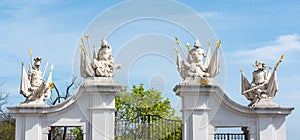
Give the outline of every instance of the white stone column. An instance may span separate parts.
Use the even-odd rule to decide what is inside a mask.
[[[259,135],[259,140],[269,139],[272,140],[286,140],[286,129],[285,116],[273,116],[269,115],[267,116],[259,116],[257,119]]]
[[[32,139],[41,140],[42,138],[42,130],[41,128],[42,124],[42,120],[40,114],[17,114],[16,117],[16,132],[15,139],[18,140],[34,140]]]
[[[195,84],[181,83],[174,88],[174,92],[179,96],[181,97],[182,105],[182,112],[183,134],[183,140],[213,140],[213,135],[210,135],[209,131],[210,131],[209,117],[208,113],[210,109],[208,106],[209,97],[213,86],[208,85],[204,86],[202,86],[199,84]]]
[[[115,82],[110,78],[105,78],[95,77],[93,78],[88,79],[85,81],[86,87],[86,93],[83,94],[89,94],[89,103],[90,119],[89,117],[91,134],[89,139],[98,140],[113,140],[114,138],[115,114],[115,97],[121,90],[121,85],[120,85]]]

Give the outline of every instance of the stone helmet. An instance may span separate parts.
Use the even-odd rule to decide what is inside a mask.
[[[199,40],[195,40],[194,47],[200,47],[201,45],[200,41]]]
[[[264,62],[255,61],[255,67],[258,69],[264,69],[262,70],[266,69],[266,66]]]
[[[112,59],[109,57],[112,57],[112,50],[109,43],[104,38],[101,42],[101,47],[98,52],[97,59]]]
[[[35,58],[34,59],[34,65],[36,66],[40,66],[41,64],[42,57],[41,59],[41,57],[37,57]]]
[[[110,44],[108,42],[108,40],[107,42],[104,38],[102,41],[101,39],[101,48],[109,48],[110,50]]]

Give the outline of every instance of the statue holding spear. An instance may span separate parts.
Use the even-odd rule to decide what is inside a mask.
[[[46,82],[43,79],[46,69],[47,65],[43,73],[40,69],[40,66],[42,61],[42,57],[37,57],[33,59],[34,61],[33,63],[32,61],[32,51],[30,48],[30,60],[28,76],[27,74],[23,62],[22,65],[22,76],[21,81],[20,92],[26,99],[27,100],[20,105],[33,105],[33,104],[37,105],[37,104],[41,105],[45,105],[46,104],[42,101],[49,99],[50,98],[53,87],[52,77],[53,65],[51,66],[50,73]]]
[[[277,70],[279,65],[282,61],[284,57],[284,55],[282,55],[279,60],[276,64],[274,68],[274,70],[270,77],[268,75],[265,69],[266,69],[266,65],[262,62],[255,61],[255,65],[256,69],[252,74],[252,80],[251,84],[249,83],[244,74],[242,70],[243,69],[240,69],[241,73],[242,89],[242,93],[247,99],[251,101],[249,105],[247,106],[256,106],[259,104],[263,104],[259,101],[262,100],[267,99],[271,99],[275,96],[278,89],[278,87],[276,73]],[[276,106],[274,103],[269,100],[268,101],[268,105]]]
[[[183,48],[180,43],[178,38],[175,38],[176,42],[180,49],[186,60],[182,60],[177,48],[175,48],[177,55],[177,62],[176,62],[178,70],[181,76],[184,80],[189,79],[194,79],[197,77],[204,79],[210,78],[214,78],[220,71],[220,66],[218,58],[218,50],[221,44],[220,40],[216,43],[216,47],[212,57],[211,59],[210,53],[210,47],[211,43],[209,43],[207,52],[202,48],[199,40],[196,40],[192,49],[190,49],[190,43],[189,45],[188,41],[186,46],[188,50],[187,56]]]

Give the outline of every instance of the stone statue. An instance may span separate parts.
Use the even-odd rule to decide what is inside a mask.
[[[51,95],[51,92],[54,87],[52,80],[52,78],[53,64],[51,67],[47,82],[44,81],[43,78],[47,65],[46,66],[43,74],[41,70],[40,71],[40,67],[42,59],[41,57],[36,57],[35,59],[34,57],[34,62],[33,67],[31,63],[29,66],[29,71],[27,76],[26,72],[23,62],[22,65],[22,76],[21,83],[20,92],[26,99],[27,100],[21,104],[40,104],[44,105],[44,102],[42,101],[49,99]],[[31,54],[30,56],[33,54],[29,53]]]
[[[256,61],[254,66],[257,68],[253,71],[252,76],[252,80],[251,84],[249,83],[241,69],[241,74],[242,74],[241,78],[242,84],[242,93],[247,99],[251,101],[249,105],[247,106],[253,106],[251,107],[260,106],[278,106],[271,99],[275,96],[278,89],[277,79],[276,75],[276,71],[278,67],[279,63],[281,63],[284,56],[282,55],[279,61],[276,65],[272,74],[271,75],[267,74],[270,72],[266,72],[266,65],[262,62],[260,62]],[[269,70],[271,69],[270,67]]]
[[[207,55],[204,49],[200,48],[200,43],[197,39],[194,44],[194,48],[193,49],[189,51],[187,59],[187,61],[183,63],[184,66],[186,70],[186,76],[191,77],[208,77],[209,75],[210,74],[206,73],[206,69],[207,69],[203,62],[203,57],[207,57]]]
[[[81,49],[82,49],[81,56],[81,66],[80,72],[82,77],[86,78],[87,77],[113,77],[115,69],[119,69],[122,67],[119,65],[114,63],[112,52],[112,50],[109,43],[105,40],[103,39],[101,42],[101,46],[96,56],[96,54],[95,48],[94,51],[94,55],[92,61],[90,61],[90,59],[87,54],[84,43],[83,39],[82,38]]]
[[[101,48],[99,50],[96,58],[94,58],[92,62],[92,66],[95,70],[95,76],[100,77],[112,77],[114,72],[114,64],[113,60],[112,51],[110,47],[110,46],[106,40],[102,40]]]
[[[212,78],[216,76],[220,71],[220,67],[218,55],[218,50],[220,46],[220,41],[216,42],[216,47],[212,57],[210,55],[210,44],[209,42],[208,48],[208,52],[201,48],[201,44],[200,44],[199,40],[196,40],[194,44],[193,50],[192,48],[190,51],[190,47],[189,43],[187,43],[188,53],[186,60],[184,62],[178,52],[178,50],[176,47],[177,59],[177,67],[179,72],[181,76],[184,80],[189,79],[201,78],[203,79]],[[184,55],[185,55],[180,43],[176,37],[176,41],[178,45],[181,49]]]

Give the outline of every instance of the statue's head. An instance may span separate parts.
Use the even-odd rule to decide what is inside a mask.
[[[41,65],[41,62],[42,58],[41,57],[37,57],[35,58],[34,59],[34,66],[36,66],[37,67]]]
[[[107,42],[104,38],[102,41],[101,39],[101,48],[110,48],[110,44],[108,42],[108,40]]]
[[[257,70],[265,70],[266,68],[266,66],[264,62],[262,62],[256,61],[255,64],[255,68],[256,66]]]
[[[101,47],[98,53],[98,59],[103,59],[107,60],[111,57],[112,53],[112,50],[109,43],[104,39],[103,39],[101,43]]]
[[[197,48],[201,47],[201,44],[199,40],[195,40],[194,47]]]

